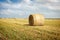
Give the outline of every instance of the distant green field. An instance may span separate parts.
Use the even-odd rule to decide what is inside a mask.
[[[53,19],[55,20],[51,19],[45,19],[45,23],[44,26],[29,26],[28,20],[26,19],[15,19],[17,18],[11,19],[6,18],[4,19],[5,18],[0,18],[0,40],[60,40],[60,19]]]

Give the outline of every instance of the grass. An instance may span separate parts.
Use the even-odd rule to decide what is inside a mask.
[[[51,19],[46,19],[45,22],[44,26],[29,26],[28,24],[28,20],[26,19],[12,19],[4,18],[6,19],[3,18],[1,19],[0,20],[0,40],[60,40],[60,19],[53,19],[55,20]]]

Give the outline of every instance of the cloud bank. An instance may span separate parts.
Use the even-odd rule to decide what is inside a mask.
[[[27,18],[30,14],[37,13],[42,14],[47,18],[60,18],[60,0],[2,0],[4,1],[0,1],[0,17],[4,17],[5,19],[5,17],[18,18]]]

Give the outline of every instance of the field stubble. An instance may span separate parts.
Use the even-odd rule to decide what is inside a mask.
[[[0,19],[0,40],[60,40],[60,19],[53,19],[55,20],[50,19],[46,19],[45,22],[44,26],[29,26],[28,21],[27,19]]]

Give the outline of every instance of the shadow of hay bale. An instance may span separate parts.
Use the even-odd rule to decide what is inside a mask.
[[[25,24],[22,26],[31,26],[29,24]]]
[[[32,26],[34,25],[25,24],[22,26]]]
[[[33,26],[31,27],[35,26],[35,25],[25,24],[22,26],[31,26],[29,27]],[[43,26],[41,25],[37,25],[38,26]]]

